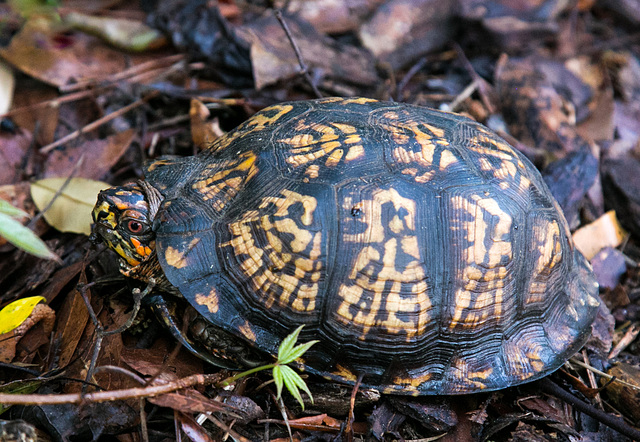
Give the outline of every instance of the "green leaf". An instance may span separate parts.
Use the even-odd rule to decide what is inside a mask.
[[[283,363],[282,361],[285,359],[289,359],[289,356],[296,342],[300,332],[305,325],[301,325],[283,340],[279,347],[278,354],[277,358],[279,363]]]
[[[37,379],[35,380],[25,380],[13,381],[3,385],[0,385],[0,393],[15,394],[29,394],[35,392],[44,382],[43,380]],[[0,403],[0,415],[12,406],[6,406]]]
[[[21,325],[31,314],[36,305],[47,300],[41,296],[35,296],[33,297],[29,297],[17,300],[4,307],[0,312],[0,334],[8,333]]]
[[[162,34],[157,30],[140,21],[122,18],[105,17],[85,14],[76,12],[69,12],[63,16],[64,23],[73,28],[96,36],[121,49],[138,52],[156,48],[166,45],[166,40]]]
[[[8,202],[6,200],[0,199],[0,213],[3,213],[12,217],[29,217],[29,214],[16,207],[12,205]]]
[[[21,224],[22,223],[3,213],[0,213],[0,236],[4,238],[13,245],[31,254],[41,258],[50,259],[59,261],[59,259],[33,231]]]
[[[296,398],[301,405],[301,406],[304,411],[304,403],[301,395],[299,391],[299,388],[303,390],[309,397],[313,404],[313,399],[311,393],[303,379],[291,368],[287,366],[281,366],[281,371],[283,378],[284,384],[293,397]]]
[[[279,399],[281,396],[284,378],[282,372],[282,366],[277,365],[273,368],[272,372],[273,378],[275,382],[277,390],[277,398]]]
[[[288,364],[294,361],[303,355],[310,347],[319,342],[318,340],[314,340],[297,346],[291,349],[286,356],[281,361],[279,358],[279,363],[284,364]]]
[[[96,202],[99,191],[109,187],[107,183],[80,178],[72,178],[59,196],[43,215],[47,222],[53,227],[62,232],[71,232],[89,235],[91,231],[92,218],[91,213]],[[31,184],[31,196],[39,210],[44,210],[53,198],[56,193],[67,180],[63,177],[58,178],[50,178],[37,181]]]

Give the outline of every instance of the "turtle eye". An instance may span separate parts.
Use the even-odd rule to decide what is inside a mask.
[[[126,226],[130,233],[137,234],[142,232],[144,227],[142,223],[136,220],[129,220]]]

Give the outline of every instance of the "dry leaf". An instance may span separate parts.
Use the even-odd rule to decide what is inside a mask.
[[[577,230],[573,235],[573,239],[578,250],[590,261],[599,251],[605,247],[618,247],[627,234],[618,222],[616,215],[614,211],[609,211],[593,222]]]

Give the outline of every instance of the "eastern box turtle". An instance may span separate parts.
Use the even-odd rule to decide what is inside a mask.
[[[300,341],[319,340],[301,359],[302,368],[337,381],[352,383],[363,373],[363,385],[398,394],[456,394],[499,389],[538,379],[557,369],[585,343],[598,306],[598,287],[584,257],[575,249],[565,218],[534,165],[495,134],[469,118],[415,106],[364,99],[327,99],[285,103],[265,108],[195,157],[162,159],[149,166],[145,181],[101,191],[93,213],[96,234],[121,256],[123,274],[146,281],[152,278],[161,291],[181,294],[223,338],[274,356],[283,337],[304,323]],[[236,346],[227,344],[216,356],[234,361]]]

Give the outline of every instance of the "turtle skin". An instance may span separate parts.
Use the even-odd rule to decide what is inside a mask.
[[[587,260],[575,249],[566,220],[534,165],[486,127],[467,118],[422,107],[357,98],[332,98],[284,103],[264,109],[194,157],[158,160],[149,167],[144,182],[102,192],[93,214],[99,234],[122,256],[123,272],[182,295],[211,326],[266,354],[275,355],[282,339],[302,324],[301,341],[320,340],[298,361],[302,369],[333,380],[352,384],[362,375],[362,385],[393,394],[460,394],[501,389],[538,379],[558,369],[588,338],[599,302],[598,288]],[[131,200],[143,216],[144,232],[122,234],[120,244],[106,236],[120,230]],[[156,201],[146,213],[144,198]]]

